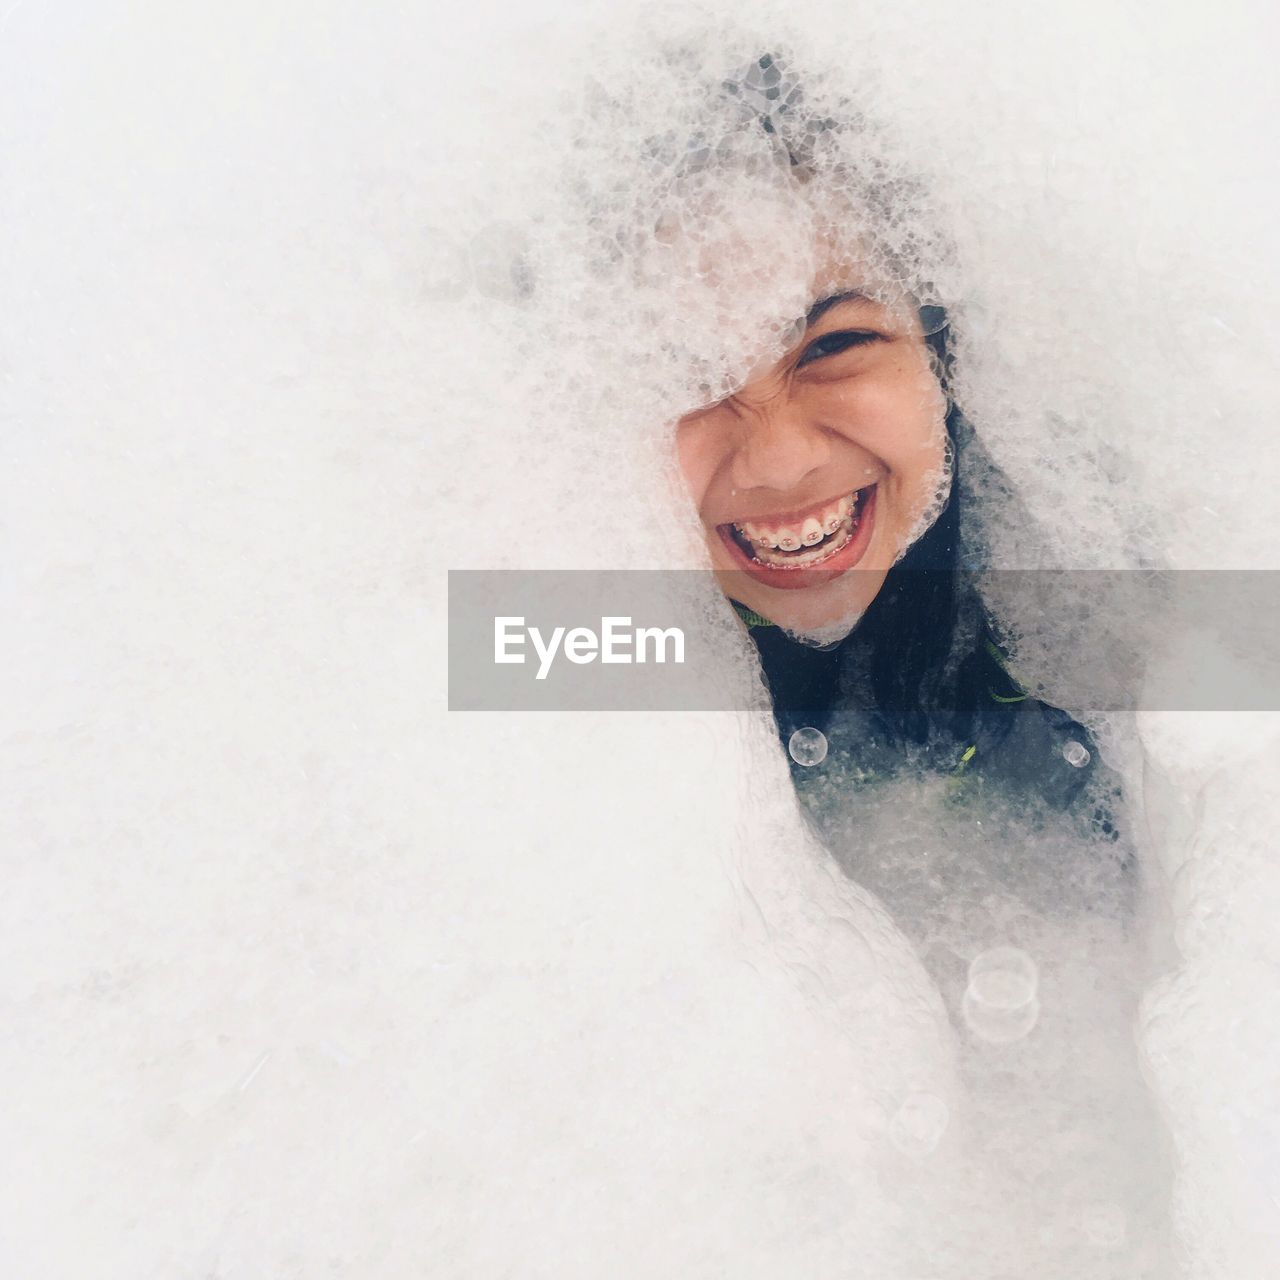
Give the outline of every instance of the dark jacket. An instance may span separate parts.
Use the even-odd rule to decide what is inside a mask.
[[[896,688],[875,671],[876,654],[885,647],[859,628],[835,646],[817,650],[738,606],[757,646],[784,749],[799,728],[816,728],[826,737],[827,758],[817,766],[801,763],[788,751],[793,777],[803,800],[821,776],[837,774],[854,785],[867,784],[919,770],[955,778],[957,794],[972,798],[985,794],[1016,806],[1071,812],[1096,836],[1114,840],[1119,788],[1115,776],[1102,764],[1091,733],[1070,715],[1025,693],[1010,675],[1001,652],[977,615],[972,625],[954,629],[964,651],[958,659],[940,659],[938,678],[926,687]]]

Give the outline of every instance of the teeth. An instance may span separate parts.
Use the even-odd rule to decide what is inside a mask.
[[[754,557],[759,562],[768,566],[796,569],[811,567],[821,563],[847,545],[854,535],[854,525],[846,524],[842,532],[827,544],[797,554],[787,555],[779,551],[761,548]]]
[[[764,547],[772,547],[776,545],[775,538],[768,531],[750,522],[745,522],[737,526],[740,530],[751,543]]]
[[[845,495],[829,504],[815,516],[810,516],[798,524],[771,527],[762,522],[748,521],[737,523],[735,527],[749,543],[765,552],[776,550],[791,554],[786,563],[800,563],[795,553],[811,547],[837,534],[844,525],[847,533],[851,533],[857,518],[858,493]],[[831,548],[825,546],[820,550],[824,556]]]

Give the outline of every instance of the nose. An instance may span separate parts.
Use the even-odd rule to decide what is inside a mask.
[[[831,455],[829,435],[821,426],[811,420],[795,405],[763,408],[741,405],[740,410],[741,432],[729,472],[733,487],[740,490],[766,488],[784,492],[797,488],[812,474],[827,464]]]

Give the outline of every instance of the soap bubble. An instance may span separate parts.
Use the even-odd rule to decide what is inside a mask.
[[[1023,950],[1010,946],[1002,946],[982,952],[971,962],[969,970],[969,991],[982,1003],[995,1008],[1019,1008],[1035,996],[1038,983],[1038,972],[1034,960]]]
[[[1088,749],[1081,743],[1075,740],[1070,740],[1062,747],[1062,755],[1067,762],[1074,767],[1081,768],[1088,764],[1091,757]]]
[[[1030,956],[1019,948],[1003,946],[982,952],[970,964],[968,985],[963,998],[963,1013],[970,1030],[980,1038],[993,1043],[1011,1043],[1027,1035],[1036,1024],[1039,1014],[1037,966]]]
[[[1040,1010],[1039,1001],[1034,998],[1026,1004],[1014,1010],[991,1008],[974,999],[970,991],[966,991],[963,1001],[963,1013],[970,1031],[979,1038],[993,1044],[1008,1044],[1024,1038],[1036,1025]]]
[[[818,765],[827,757],[828,743],[824,734],[815,727],[802,727],[792,734],[788,744],[789,754],[798,764],[808,767]]]
[[[932,1154],[938,1146],[949,1124],[949,1108],[942,1098],[930,1093],[922,1092],[909,1095],[903,1102],[891,1120],[889,1132],[895,1147],[905,1155],[915,1156]]]
[[[936,334],[948,326],[949,321],[945,309],[937,305],[928,304],[920,307],[918,313],[922,329],[925,335]]]

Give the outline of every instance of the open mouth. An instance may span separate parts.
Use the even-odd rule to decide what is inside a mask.
[[[716,529],[742,569],[767,585],[783,587],[808,587],[827,581],[860,561],[870,539],[876,486],[872,484],[794,515],[720,524]]]

